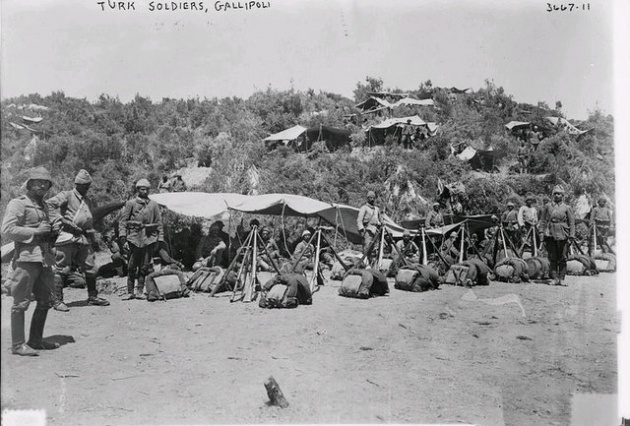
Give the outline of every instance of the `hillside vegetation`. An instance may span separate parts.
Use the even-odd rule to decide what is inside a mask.
[[[390,215],[397,221],[410,214],[423,216],[425,206],[419,198],[409,197],[409,184],[417,195],[429,200],[435,199],[438,178],[447,183],[462,181],[466,188],[464,207],[469,214],[498,212],[508,199],[520,200],[525,193],[548,194],[553,184],[562,183],[567,187],[570,202],[581,194],[614,196],[613,117],[594,110],[586,121],[574,124],[591,131],[577,138],[562,132],[544,139],[532,157],[531,175],[513,173],[518,142],[503,126],[511,120],[538,122],[545,116],[564,116],[559,101],[553,109],[542,103],[531,105],[519,103],[488,80],[483,88],[454,96],[446,89],[434,88],[429,80],[404,93],[419,99],[433,97],[435,107],[401,107],[393,111],[396,117],[420,114],[422,119],[439,124],[437,135],[428,139],[417,150],[404,150],[389,137],[383,147],[364,148],[364,127],[384,118],[365,115],[353,120],[347,117],[358,112],[354,105],[368,97],[367,92],[385,90],[381,79],[369,77],[357,84],[354,100],[326,92],[269,89],[257,92],[248,98],[176,99],[163,98],[159,103],[139,95],[127,104],[104,94],[94,103],[55,92],[47,96],[35,94],[4,100],[2,104],[2,211],[11,198],[21,193],[26,171],[33,166],[43,165],[51,171],[56,183],[49,195],[70,187],[77,171],[83,167],[93,175],[92,197],[100,204],[128,198],[138,178],[147,177],[156,186],[161,176],[186,167],[203,164],[212,166],[206,181],[189,183],[189,190],[212,192],[263,193],[283,192],[308,196],[329,202],[339,202],[359,206],[368,190],[374,190]],[[297,124],[307,127],[322,124],[352,130],[351,145],[331,153],[321,144],[315,144],[309,153],[297,153],[285,146],[268,152],[261,139]],[[505,150],[507,156],[500,161],[498,174],[472,171],[470,165],[451,156],[450,146],[462,142],[477,149]],[[10,123],[23,123],[22,116],[43,118],[39,122],[20,129]],[[34,104],[37,109],[20,108]]]

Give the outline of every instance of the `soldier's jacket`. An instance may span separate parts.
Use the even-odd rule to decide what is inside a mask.
[[[160,210],[157,203],[149,199],[144,199],[139,196],[134,199],[127,201],[121,213],[121,217],[119,231],[119,235],[127,238],[127,241],[138,247],[144,247],[149,245],[158,241],[163,241],[163,228]]]
[[[380,223],[380,212],[377,206],[373,207],[366,203],[360,208],[359,213],[357,219],[357,227],[359,231],[364,229],[373,233],[377,233],[376,232]]]
[[[606,207],[601,207],[597,206],[592,209],[591,214],[591,219],[590,217],[591,224],[598,222],[608,224],[609,226],[613,226],[613,219],[612,210]]]
[[[434,228],[444,226],[444,222],[443,215],[439,212],[432,210],[433,211],[429,211],[425,220],[425,227],[430,228]]]
[[[41,263],[46,266],[50,266],[54,265],[54,257],[51,251],[51,244],[44,236],[34,236],[35,229],[42,223],[50,223],[50,215],[48,205],[44,202],[41,204],[25,195],[23,195],[10,201],[6,209],[4,218],[2,224],[1,231],[4,237],[15,242],[15,251],[14,260],[21,262],[32,262]]]
[[[417,245],[412,241],[411,240],[406,243],[405,244],[404,240],[399,240],[396,245],[401,254],[406,257],[413,257],[419,254],[419,249]]]
[[[501,220],[506,228],[506,229],[511,230],[517,229],[518,227],[518,212],[515,210],[510,210],[503,213]]]
[[[566,239],[575,237],[575,221],[572,209],[566,204],[562,202],[557,204],[552,202],[545,205],[541,219],[542,229],[545,237],[550,237],[556,240],[566,240]]]
[[[91,211],[93,204],[89,197],[84,197],[75,189],[73,190],[63,191],[46,201],[50,209],[53,230],[56,232],[63,231],[63,220],[73,223],[83,231],[93,229],[93,217]],[[90,243],[85,235],[72,235],[66,234],[66,239],[62,233],[57,240],[55,245],[63,245],[73,243],[77,243],[86,245]]]
[[[307,241],[301,240],[296,246],[294,252],[294,257],[297,259],[302,253],[304,250],[304,256],[303,254],[302,259],[306,259],[310,258],[314,255],[315,251],[315,247],[311,244],[310,245]]]

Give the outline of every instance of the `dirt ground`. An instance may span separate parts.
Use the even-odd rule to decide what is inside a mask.
[[[601,274],[596,277],[568,277],[568,287],[492,282],[490,286],[470,289],[448,286],[427,293],[408,293],[391,288],[391,295],[362,301],[338,296],[339,281],[330,281],[314,295],[314,304],[291,310],[263,310],[255,303],[230,303],[226,292],[211,299],[207,293],[167,302],[123,301],[117,293],[103,295],[111,301],[111,307],[87,307],[85,289],[65,289],[65,297],[71,309],[70,313],[50,312],[45,337],[65,344],[57,350],[40,352],[39,358],[10,356],[10,297],[2,295],[2,409],[45,408],[49,425],[297,423],[472,423],[484,425],[561,425],[570,423],[571,396],[576,393],[616,394],[617,382],[616,340],[619,324],[616,306],[615,274]],[[270,375],[276,379],[290,404],[286,409],[268,405],[264,382]],[[124,279],[114,280],[122,287]]]

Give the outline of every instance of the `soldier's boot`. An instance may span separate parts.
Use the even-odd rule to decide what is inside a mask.
[[[139,278],[138,276],[138,283],[136,292],[135,297],[136,299],[143,300],[147,298],[144,295],[144,290],[145,278],[144,276],[140,276]]]
[[[53,299],[53,307],[56,311],[65,312],[69,312],[68,306],[64,303],[63,299],[63,295],[64,277],[56,272],[54,278],[54,283],[52,299]]]
[[[36,308],[33,314],[30,327],[29,340],[27,344],[30,348],[40,350],[51,350],[59,348],[59,343],[55,342],[48,342],[43,339],[43,333],[48,312],[48,309]]]
[[[127,293],[128,293],[124,300],[130,300],[135,299],[134,289],[135,277],[134,277],[130,274],[129,273],[127,280]]]
[[[18,311],[12,310],[11,315],[12,349],[11,350],[12,354],[24,356],[38,356],[38,352],[29,347],[25,342],[25,315],[24,311]]]
[[[98,297],[98,292],[96,288],[96,276],[92,275],[86,275],[86,282],[88,293],[88,304],[96,306],[109,306],[110,302],[105,299]]]

